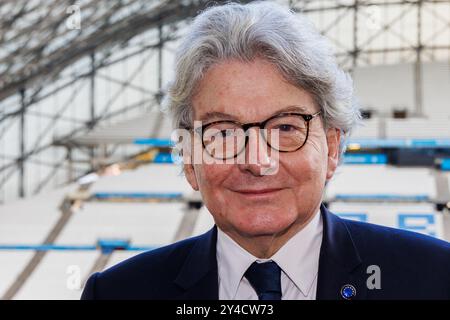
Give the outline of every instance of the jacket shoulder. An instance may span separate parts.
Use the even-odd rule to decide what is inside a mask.
[[[365,223],[346,220],[343,220],[351,235],[352,240],[359,254],[365,268],[372,266],[379,267],[381,278],[381,286],[383,290],[373,290],[372,295],[376,298],[390,299],[399,297],[416,299],[421,298],[427,299],[434,298],[450,297],[450,250],[450,244],[442,240],[418,233]]]

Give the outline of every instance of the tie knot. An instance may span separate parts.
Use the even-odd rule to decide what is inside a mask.
[[[255,262],[246,270],[245,276],[255,290],[260,300],[281,300],[281,269],[275,262],[271,261],[269,262],[261,263]]]

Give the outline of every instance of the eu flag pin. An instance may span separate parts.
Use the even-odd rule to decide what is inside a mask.
[[[340,291],[342,297],[347,300],[350,300],[356,296],[356,291],[355,287],[349,284],[345,284],[341,289],[341,293]]]

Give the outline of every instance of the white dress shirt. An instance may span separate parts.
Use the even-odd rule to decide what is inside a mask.
[[[260,259],[254,256],[244,249],[225,233],[218,228],[217,241],[217,254],[219,285],[219,300],[232,300],[236,299],[249,300],[258,300],[257,294],[244,276],[244,274],[251,264],[256,261],[263,262],[272,260],[278,264],[282,271],[281,278],[282,300],[313,300],[316,298],[319,257],[322,240],[323,227],[321,214],[319,210],[307,225],[295,235],[269,259]]]

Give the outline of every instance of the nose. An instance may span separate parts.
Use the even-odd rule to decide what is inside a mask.
[[[248,172],[256,176],[266,175],[265,174],[273,165],[273,159],[271,159],[271,154],[273,150],[271,150],[266,141],[262,136],[262,131],[258,128],[249,128],[248,131],[247,144],[245,148],[245,152],[240,153],[237,160],[239,169],[243,172]]]

